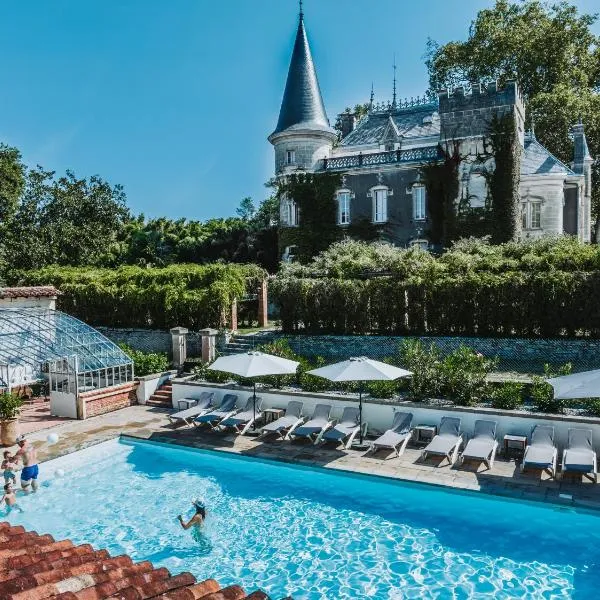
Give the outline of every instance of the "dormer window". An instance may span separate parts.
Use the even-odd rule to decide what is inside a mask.
[[[413,219],[417,221],[426,219],[426,191],[425,186],[421,185],[414,185],[412,189],[413,207]]]
[[[287,150],[286,153],[286,165],[295,165],[296,163],[296,157],[295,150]]]
[[[342,225],[346,225],[350,224],[350,207],[351,195],[350,191],[346,190],[342,190],[337,193],[338,205],[338,224]]]

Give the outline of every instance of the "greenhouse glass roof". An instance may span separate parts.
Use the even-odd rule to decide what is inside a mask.
[[[45,362],[77,356],[78,373],[131,364],[131,359],[119,347],[92,327],[73,317],[59,311],[41,308],[2,308],[0,310],[0,365],[21,365],[37,372]]]

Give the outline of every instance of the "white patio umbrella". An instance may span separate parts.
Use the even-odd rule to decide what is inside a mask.
[[[217,358],[207,369],[225,372],[248,378],[273,375],[291,375],[296,373],[299,362],[268,354],[257,351],[250,351],[250,352],[225,356]],[[254,418],[253,429],[255,429],[256,409],[256,381],[253,381],[253,414]]]
[[[594,370],[548,379],[547,381],[554,389],[554,396],[558,399],[571,399],[600,397],[600,370]]]
[[[308,373],[314,375],[336,382],[341,382],[356,381],[360,382],[359,391],[359,406],[360,444],[363,445],[362,416],[362,395],[364,382],[371,381],[391,381],[403,377],[412,375],[412,372],[378,361],[370,359],[366,357],[354,357],[347,360],[309,371]]]

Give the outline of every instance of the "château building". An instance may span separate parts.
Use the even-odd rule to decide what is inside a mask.
[[[483,207],[489,198],[487,173],[494,168],[494,157],[486,154],[485,140],[493,117],[511,114],[516,127],[520,152],[521,237],[528,238],[551,234],[571,234],[583,241],[590,241],[591,222],[591,168],[593,160],[588,150],[583,124],[577,122],[572,129],[574,156],[570,166],[561,162],[537,141],[533,131],[526,132],[524,128],[526,107],[516,82],[477,84],[440,91],[435,98],[428,97],[399,101],[396,96],[396,81],[391,102],[375,104],[372,93],[367,115],[359,120],[355,114],[342,113],[339,117],[341,132],[332,128],[326,112],[306,31],[304,17],[301,11],[277,127],[268,139],[274,147],[276,177],[298,172],[316,173],[335,172],[341,174],[341,186],[337,193],[337,223],[342,228],[360,220],[368,220],[376,229],[379,237],[400,246],[418,245],[429,247],[430,215],[427,190],[423,178],[423,166],[443,160],[443,148],[458,143],[460,151],[457,204],[466,200],[472,208]],[[280,208],[280,227],[302,227],[302,216],[293,198],[282,197]]]

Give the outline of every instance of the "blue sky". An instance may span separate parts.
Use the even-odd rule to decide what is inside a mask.
[[[25,2],[3,2],[0,11],[0,54],[2,58],[2,81],[0,89],[0,141],[20,147],[26,162],[61,172],[70,168],[80,176],[96,174],[124,186],[132,212],[153,216],[198,219],[232,215],[244,195],[259,201],[268,194],[263,184],[273,173],[273,151],[266,139],[276,123],[297,21],[298,3],[294,0],[235,0],[216,2],[205,0],[29,0]],[[464,38],[478,9],[494,4],[491,0],[430,0],[423,2],[380,0],[373,4],[357,0],[305,0],[306,24],[330,121],[346,106],[367,100],[373,81],[377,99],[391,97],[393,54],[397,56],[399,97],[422,94],[428,85],[423,56],[428,36],[440,42]],[[599,10],[597,0],[581,0],[576,4],[585,11]]]

